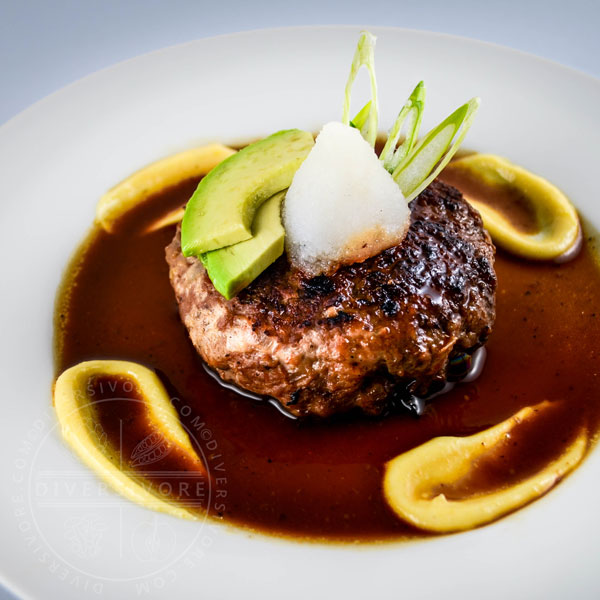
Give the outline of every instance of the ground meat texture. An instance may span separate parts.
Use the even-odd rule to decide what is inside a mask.
[[[493,267],[494,248],[478,214],[456,189],[436,180],[411,203],[411,225],[403,242],[363,262],[344,267],[331,276],[310,277],[290,267],[284,255],[236,297],[228,302],[215,290],[199,260],[182,256],[179,231],[165,251],[182,321],[202,359],[224,379],[250,391],[277,399],[288,411],[298,416],[317,415],[323,417],[357,408],[371,415],[382,414],[404,390],[422,396],[445,380],[449,361],[459,353],[471,352],[485,342],[494,323],[496,278]]]

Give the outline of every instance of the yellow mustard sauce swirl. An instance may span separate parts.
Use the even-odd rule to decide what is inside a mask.
[[[497,245],[516,255],[530,259],[545,260],[558,259],[578,244],[581,235],[578,215],[570,200],[552,183],[503,158],[490,154],[473,154],[450,163],[441,178],[458,187],[466,198],[480,213],[486,228]],[[506,210],[507,203],[494,202],[494,196],[512,197],[515,205],[512,210]],[[478,189],[480,193],[472,193]]]

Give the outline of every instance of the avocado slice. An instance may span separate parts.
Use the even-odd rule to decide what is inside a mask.
[[[181,235],[182,251],[185,256],[199,256],[203,253],[248,240],[252,235],[251,227],[257,210],[263,202],[278,192],[288,188],[295,173],[314,145],[313,137],[309,132],[293,129],[278,132],[264,139],[249,145],[222,162],[202,179],[187,206],[182,224]]]
[[[252,228],[253,237],[249,239],[227,247],[205,253],[200,257],[215,287],[225,298],[229,300],[250,283],[283,253],[284,247],[284,229],[281,223],[281,205],[287,189],[276,194],[262,204],[256,213]]]

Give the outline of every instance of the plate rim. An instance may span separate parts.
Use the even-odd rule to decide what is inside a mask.
[[[535,60],[589,79],[596,84],[600,84],[600,78],[580,69],[540,55],[501,44],[477,38],[431,30],[390,26],[386,25],[361,25],[341,24],[319,25],[312,25],[283,26],[251,29],[224,33],[199,38],[165,46],[124,59],[91,72],[49,93],[30,104],[11,117],[0,125],[0,134],[4,133],[3,128],[35,109],[41,104],[100,74],[108,72],[122,65],[159,54],[166,50],[175,49],[181,49],[187,46],[192,46],[201,41],[209,41],[252,35],[259,35],[292,31],[323,29],[376,30],[396,33],[403,32],[425,35],[463,42],[472,42],[529,59]]]

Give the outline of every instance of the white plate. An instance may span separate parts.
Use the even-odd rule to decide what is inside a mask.
[[[5,584],[23,596],[69,598],[104,595],[113,598],[144,596],[235,598],[245,596],[304,598],[332,593],[345,599],[371,597],[550,598],[599,597],[598,541],[600,537],[600,451],[594,451],[581,468],[562,485],[537,503],[488,527],[466,533],[417,542],[360,548],[292,543],[221,527],[183,522],[133,506],[109,493],[98,499],[95,481],[61,443],[50,406],[53,298],[65,264],[93,218],[95,202],[104,191],[136,169],[162,156],[211,140],[232,141],[263,135],[285,127],[317,129],[321,123],[340,117],[343,88],[359,29],[354,27],[322,27],[252,32],[203,40],[149,54],[92,75],[39,102],[0,128],[1,243],[3,263],[1,309],[3,396],[4,413],[0,423],[0,470],[4,478],[0,500],[0,567]],[[600,143],[600,81],[546,61],[488,44],[436,34],[373,27],[379,38],[376,57],[383,125],[388,126],[415,83],[424,78],[429,90],[425,125],[432,125],[469,96],[480,95],[484,101],[467,143],[468,147],[502,154],[558,183],[596,227],[600,227],[600,209],[596,182]]]

